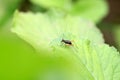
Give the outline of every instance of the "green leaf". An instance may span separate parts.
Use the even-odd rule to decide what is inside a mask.
[[[102,19],[107,15],[108,11],[108,5],[106,1],[104,0],[77,0],[73,2],[72,0],[31,0],[32,2],[49,10],[49,9],[54,8],[57,10],[59,10],[64,11],[62,12],[69,14],[77,16],[75,15],[77,15],[90,20],[97,23],[101,21],[101,19]]]
[[[32,47],[26,43],[18,37],[9,32],[5,31],[1,32],[0,30],[0,80],[31,80],[30,78],[34,77],[34,72],[35,74],[36,69],[38,69],[39,64],[37,63],[40,63],[38,57],[38,56]]]
[[[120,75],[120,55],[114,47],[111,47],[105,44],[102,44],[100,45],[92,43],[88,40],[78,40],[77,38],[73,44],[73,46],[69,46],[69,48],[64,48],[68,50],[67,52],[64,51],[60,53],[60,54],[67,58],[71,58],[69,60],[73,66],[74,67],[73,71],[79,75],[75,76],[79,79],[76,80],[80,80],[78,76],[83,80],[112,80],[110,79],[115,80],[119,80],[120,78],[119,73]],[[57,52],[61,46],[56,46],[55,48],[57,53],[58,53],[60,52]],[[64,49],[63,46],[62,49]],[[68,55],[65,55],[66,54]]]
[[[17,9],[19,5],[19,3],[20,3],[24,0],[11,0],[7,1],[9,0],[3,0],[5,1],[1,0],[0,3],[0,28],[11,18],[16,8]]]
[[[38,80],[46,80],[50,79],[53,80],[53,76],[56,80],[62,79],[63,80],[113,80],[118,80],[120,79],[119,74],[120,76],[120,56],[118,52],[114,48],[104,44],[101,34],[97,28],[92,23],[88,21],[78,17],[66,16],[62,16],[48,14],[34,13],[29,12],[27,13],[21,13],[17,11],[16,12],[14,18],[14,27],[12,27],[12,31],[15,33],[30,44],[35,48],[41,52],[39,53],[43,55],[42,57],[41,55],[40,61],[44,61],[41,63],[43,67],[40,67],[40,69],[37,76]],[[67,45],[61,42],[62,39],[70,40],[72,43],[72,45]],[[49,57],[42,60],[42,58],[44,55]]]
[[[14,27],[12,28],[12,32],[16,33],[18,35],[26,41],[30,43],[33,46],[38,49],[41,47],[39,46],[48,47],[53,44],[57,42],[61,44],[62,37],[64,39],[74,40],[76,36],[82,39],[87,39],[95,43],[102,44],[100,43],[104,43],[104,41],[100,32],[95,26],[92,22],[85,20],[76,16],[77,17],[67,16],[62,16],[50,14],[35,13],[27,12],[29,13],[24,13],[16,11],[14,18],[14,24],[13,22]]]
[[[20,79],[25,80],[53,80],[52,77],[57,80],[61,79],[64,80],[107,80],[118,80],[120,79],[119,75],[120,69],[120,63],[119,59],[120,59],[119,55],[114,48],[110,48],[109,46],[105,45],[93,45],[91,42],[89,45],[89,41],[85,41],[77,42],[79,43],[75,46],[79,46],[79,50],[78,48],[79,53],[72,51],[75,48],[71,47],[72,50],[60,47],[61,46],[56,46],[56,48],[55,52],[49,51],[42,51],[40,52],[45,54],[43,55],[36,55],[32,49],[32,48],[16,37],[10,37],[10,35],[0,35],[1,36],[0,41],[0,65],[1,63],[0,69],[1,73],[0,74],[0,79],[3,80],[16,80]],[[99,74],[103,72],[104,76],[104,79],[102,78],[103,76],[102,74]],[[100,66],[100,71],[99,69]],[[98,60],[99,58],[99,62]]]
[[[99,45],[93,44],[89,41],[81,41],[81,42],[79,41],[77,45],[78,45],[79,52],[78,52],[77,56],[79,56],[79,57],[82,61],[84,65],[85,65],[87,69],[91,74],[94,78],[94,80],[119,80],[120,78],[118,75],[120,74],[120,55],[118,51],[117,53],[117,50],[113,47],[107,46],[109,45],[103,44]]]
[[[108,6],[106,1],[102,0],[79,0],[78,2],[73,5],[71,13],[74,15],[78,15],[87,19],[89,19],[95,22],[98,22],[107,15],[108,11]]]
[[[71,6],[70,0],[32,0],[30,1],[40,6],[44,7],[48,9],[53,8],[57,8],[65,10],[69,10]]]

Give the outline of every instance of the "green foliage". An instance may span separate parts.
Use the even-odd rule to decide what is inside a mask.
[[[106,16],[107,12],[108,14],[108,8],[107,3],[103,0],[79,0],[79,2],[78,2],[73,5],[71,13],[74,15],[78,15],[82,17],[90,20],[94,22],[100,22],[103,17]]]
[[[73,40],[77,37],[76,36],[82,39],[87,39],[91,41],[92,42],[100,44],[105,42],[104,41],[100,32],[95,26],[92,22],[85,20],[76,16],[73,17],[68,15],[69,16],[65,16],[59,17],[61,16],[57,15],[56,16],[50,13],[46,14],[38,13],[35,14],[30,12],[26,13],[21,13],[17,11],[16,12],[14,18],[14,24],[13,22],[14,28],[13,26],[12,31],[16,33],[22,38],[27,41],[33,46],[37,48],[40,48],[41,45],[45,45],[42,47],[47,47],[51,44],[56,41],[61,42],[59,41],[63,38]],[[91,37],[92,36],[94,37]]]
[[[69,9],[71,6],[71,1],[69,0],[31,0],[31,2],[32,2],[39,5],[40,6],[42,6],[46,8],[58,8],[66,10],[70,10]]]
[[[120,80],[120,55],[114,47],[111,47],[104,43],[104,40],[101,33],[98,28],[94,25],[99,22],[106,15],[108,11],[108,6],[105,0],[30,0],[31,2],[28,9],[34,12],[22,12],[16,11],[14,15],[13,22],[13,26],[11,31],[15,34],[5,30],[5,32],[0,32],[0,80]],[[22,0],[5,0],[0,2],[0,11],[1,9],[0,15],[1,19],[0,20],[0,28],[5,22],[7,26],[12,26],[6,23],[10,18],[15,10],[16,9],[21,6],[24,8],[29,6],[22,6]],[[119,28],[115,32],[115,38],[119,43]],[[71,41],[71,45],[62,42],[63,39]],[[7,27],[3,29],[10,30]],[[25,42],[20,39],[23,39],[27,42]],[[29,3],[25,2],[24,5]],[[20,38],[16,37],[17,34]]]
[[[18,8],[20,2],[24,1],[22,0],[0,0],[0,27],[1,27],[11,18],[13,14],[15,9]]]
[[[31,47],[22,40],[17,37],[14,35],[10,33],[1,33],[0,31],[0,80],[30,80],[30,77],[31,79],[34,75],[34,73],[38,65],[37,60],[38,62],[38,58],[37,56],[39,55],[35,54],[35,52],[32,47]]]
[[[32,2],[38,5],[48,9],[55,8],[59,10],[64,10],[62,11],[72,15],[77,15],[90,20],[94,22],[99,22],[105,15],[106,17],[106,15],[108,11],[108,7],[106,1],[102,0],[77,0],[73,2],[71,1],[73,0],[35,0],[31,0]]]
[[[44,61],[48,60],[47,64],[43,64],[47,62],[42,62],[42,66],[44,66],[40,68],[39,75],[39,79],[37,80],[53,80],[53,76],[55,80],[82,80],[111,80],[111,79],[115,80],[119,80],[120,78],[118,75],[120,74],[120,66],[119,64],[120,60],[120,56],[118,52],[112,47],[107,46],[109,45],[104,44],[101,34],[97,28],[90,22],[81,18],[73,16],[67,15],[62,16],[46,13],[45,14],[39,13],[33,13],[29,12],[27,13],[23,13],[16,11],[14,19],[14,26],[12,29],[12,31],[29,43],[38,51],[42,58],[44,56],[48,56],[46,59],[40,58],[40,61]],[[67,39],[72,41],[72,45],[67,45],[61,42],[62,39]],[[51,60],[52,58],[53,62]]]

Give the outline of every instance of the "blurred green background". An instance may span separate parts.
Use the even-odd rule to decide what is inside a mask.
[[[29,10],[30,10],[34,12],[40,11],[38,12],[45,12],[50,5],[45,4],[48,7],[42,7],[43,4],[44,5],[44,1],[43,3],[41,6],[35,5],[37,4],[32,3],[32,1],[34,2],[34,0],[32,0],[31,3],[29,0],[0,0],[0,80],[32,80],[33,76],[36,74],[33,74],[41,68],[40,61],[40,57],[38,53],[36,53],[34,49],[28,44],[23,40],[19,38],[16,34],[11,33],[10,29],[12,26],[12,21],[13,15],[15,10],[18,9],[25,12]],[[115,46],[119,51],[120,49],[120,9],[119,11],[120,5],[120,0],[105,0],[108,4],[109,10],[108,14],[102,18],[101,19],[100,21],[96,21],[95,23],[102,32],[106,43],[112,46]],[[97,7],[92,13],[92,10],[90,9],[86,9],[92,4],[86,4],[88,7],[84,6],[84,1],[82,5],[82,3],[78,3],[74,6],[78,8],[73,9],[73,12],[70,13],[73,15],[77,15],[80,13],[84,17],[90,19],[89,15],[84,12],[87,12],[88,10],[88,14],[90,11],[92,15],[96,14],[99,7]],[[91,20],[96,20],[98,19],[93,17]],[[81,9],[81,7],[84,9],[80,10],[79,11],[79,6]],[[89,3],[92,3],[92,0],[90,0]],[[73,0],[73,4],[75,1],[77,0]],[[59,6],[55,5],[55,6],[60,7],[62,6]],[[95,11],[96,13],[93,12]],[[87,15],[89,16],[84,16]],[[51,0],[47,0],[49,1]],[[62,0],[64,1],[66,0]],[[96,2],[95,4],[97,4]],[[42,3],[42,0],[41,1]],[[94,0],[93,1],[94,3]],[[66,11],[66,8],[65,9]],[[69,13],[69,10],[68,11]]]

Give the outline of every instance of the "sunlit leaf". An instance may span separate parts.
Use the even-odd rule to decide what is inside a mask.
[[[49,14],[47,14],[35,13],[35,14],[30,12],[26,13],[21,13],[17,11],[15,14],[14,19],[14,24],[13,22],[14,28],[13,26],[12,31],[28,42],[33,46],[36,48],[40,48],[40,46],[47,47],[55,42],[59,42],[57,44],[61,43],[61,40],[64,39],[72,40],[74,41],[76,36],[82,39],[87,39],[91,41],[99,44],[104,43],[104,41],[100,32],[95,26],[92,22],[85,20],[76,16],[76,17],[69,16],[69,15],[64,17],[63,15],[62,17]]]
[[[103,40],[99,31],[92,23],[88,21],[78,17],[73,17],[68,15],[66,16],[60,16],[48,14],[34,13],[29,12],[27,13],[21,13],[17,11],[15,14],[14,19],[14,25],[12,29],[12,32],[16,33],[16,34],[30,44],[37,50],[39,51],[40,55],[42,54],[44,56],[49,56],[45,59],[40,58],[40,62],[41,61],[43,60],[42,65],[44,67],[40,67],[40,71],[38,71],[37,79],[40,80],[51,80],[55,79],[60,80],[58,79],[67,80],[111,80],[111,79],[115,80],[119,80],[120,78],[119,76],[120,72],[120,64],[119,66],[120,60],[120,56],[118,52],[114,48],[104,44]],[[63,42],[62,41],[61,43],[62,39],[69,40],[72,42],[72,45],[69,45]],[[40,50],[42,49],[43,51]]]

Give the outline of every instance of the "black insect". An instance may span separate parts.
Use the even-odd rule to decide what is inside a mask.
[[[64,42],[65,44],[72,45],[72,42],[69,40],[65,40],[63,38],[61,42]]]

